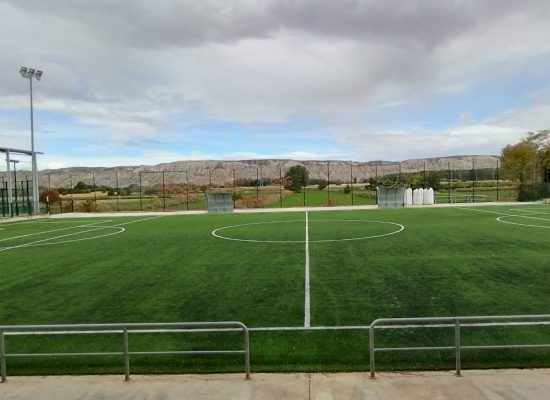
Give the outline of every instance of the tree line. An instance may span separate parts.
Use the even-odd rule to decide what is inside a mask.
[[[519,191],[518,200],[522,201],[531,200],[535,200],[550,196],[550,130],[541,130],[536,133],[530,132],[518,143],[505,146],[502,150],[501,155],[501,159],[503,174],[506,178],[515,181],[519,183]]]

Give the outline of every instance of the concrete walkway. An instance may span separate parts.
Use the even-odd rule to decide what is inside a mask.
[[[531,370],[464,370],[464,377],[457,377],[449,372],[379,373],[376,379],[370,379],[368,373],[303,374],[253,374],[251,381],[245,381],[242,374],[214,375],[175,375],[133,376],[130,382],[123,382],[123,376],[10,377],[7,383],[0,385],[0,400],[77,400],[137,400],[178,400],[195,399],[246,400],[250,399],[267,400],[321,400],[344,399],[377,400],[426,399],[503,400],[520,399],[539,400],[550,399],[550,369]]]

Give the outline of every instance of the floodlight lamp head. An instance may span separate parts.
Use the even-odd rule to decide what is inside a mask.
[[[31,79],[34,75],[36,70],[33,68],[29,68],[28,71],[28,75]]]
[[[22,77],[26,78],[27,76],[27,67],[21,67],[20,69],[20,73]]]
[[[36,69],[35,75],[34,75],[37,80],[41,80],[40,79],[43,73],[43,71],[37,70]]]

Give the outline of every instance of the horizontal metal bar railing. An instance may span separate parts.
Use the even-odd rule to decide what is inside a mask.
[[[77,356],[124,356],[124,364],[125,380],[128,381],[130,376],[130,356],[135,355],[145,356],[162,355],[244,355],[244,359],[246,379],[250,379],[250,346],[249,331],[246,325],[237,321],[228,321],[226,322],[192,322],[170,323],[138,323],[116,324],[71,324],[49,325],[12,325],[0,326],[0,368],[1,382],[6,382],[7,376],[6,359],[11,358]],[[130,351],[128,337],[130,333],[156,333],[200,331],[229,331],[242,330],[244,338],[244,350],[213,350],[191,351]],[[6,353],[5,336],[20,336],[41,334],[45,335],[54,334],[85,334],[91,332],[98,334],[122,334],[123,344],[121,352],[82,352],[60,353]]]
[[[369,329],[370,369],[371,377],[375,378],[375,352],[382,352],[413,351],[436,351],[455,350],[456,375],[461,376],[461,350],[482,349],[514,349],[537,348],[550,348],[550,344],[522,344],[461,346],[461,327],[498,326],[518,326],[547,325],[550,321],[550,315],[507,315],[505,316],[474,316],[452,317],[402,318],[386,318],[378,319],[372,322]],[[402,329],[406,327],[407,329],[424,328],[435,328],[454,327],[455,334],[454,339],[455,342],[453,346],[397,347],[381,348],[375,348],[375,329]]]

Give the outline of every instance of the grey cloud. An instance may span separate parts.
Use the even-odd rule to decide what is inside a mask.
[[[225,43],[252,38],[264,38],[283,30],[295,30],[327,37],[370,40],[389,40],[400,46],[407,42],[433,46],[446,40],[450,37],[489,20],[499,19],[522,10],[539,8],[548,12],[548,1],[524,0],[520,2],[513,0],[467,0],[459,2],[452,0],[426,0],[417,2],[398,0],[342,0],[336,1],[296,0],[276,0],[266,1],[252,0],[216,1],[212,0],[162,1],[141,1],[97,0],[89,2],[68,2],[64,0],[10,0],[13,6],[30,13],[68,19],[84,26],[92,33],[103,40],[140,48],[172,46],[194,46],[209,42]]]
[[[546,0],[425,0],[335,1],[249,0],[128,1],[114,0],[75,1],[57,0],[4,0],[0,5],[0,52],[10,56],[0,58],[0,106],[5,109],[27,109],[28,99],[25,84],[17,74],[20,63],[45,69],[44,79],[35,93],[38,106],[45,110],[70,116],[79,122],[106,129],[117,142],[155,141],[173,127],[175,118],[190,121],[284,122],[297,115],[336,125],[341,122],[357,122],[363,112],[380,104],[405,103],[428,97],[442,88],[467,87],[473,76],[492,73],[485,65],[513,61],[518,65],[526,64],[535,52],[548,54],[547,38],[549,33],[550,3]]]

